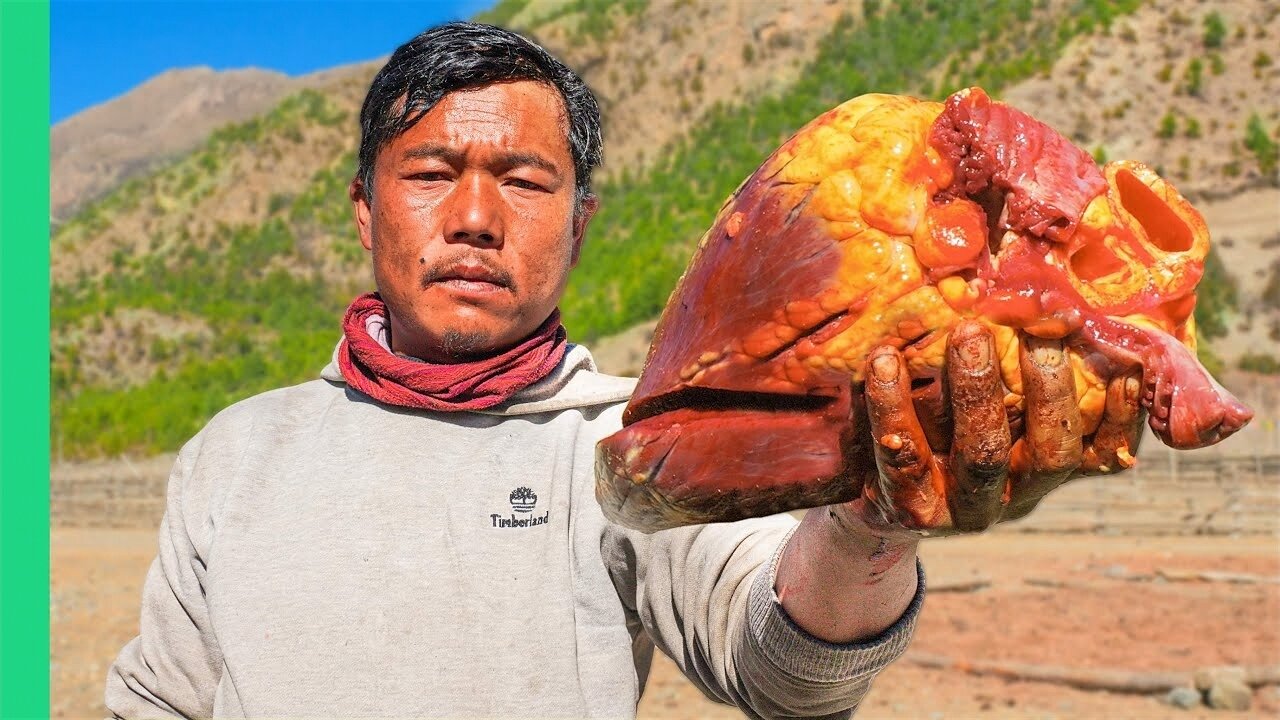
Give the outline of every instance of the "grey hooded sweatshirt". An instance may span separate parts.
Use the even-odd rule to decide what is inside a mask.
[[[633,718],[656,644],[710,698],[737,705],[749,717],[848,716],[866,693],[874,676],[903,652],[911,637],[924,592],[923,578],[908,611],[882,635],[863,643],[835,646],[808,635],[785,615],[772,588],[777,558],[796,521],[788,516],[683,528],[646,535],[607,522],[594,497],[593,452],[596,441],[615,431],[634,381],[599,374],[585,348],[573,345],[555,372],[492,412],[440,413],[389,408],[347,387],[332,363],[318,380],[258,395],[222,411],[180,451],[169,482],[158,553],[144,584],[139,636],[125,646],[108,672],[105,704],[115,716],[379,718],[422,717]]]

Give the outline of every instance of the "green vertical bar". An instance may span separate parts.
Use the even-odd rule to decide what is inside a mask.
[[[49,717],[49,269],[49,8],[46,1],[0,0],[0,719]]]

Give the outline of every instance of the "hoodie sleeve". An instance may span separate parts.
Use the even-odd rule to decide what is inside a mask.
[[[159,548],[144,582],[139,634],[123,648],[108,671],[105,700],[109,713],[116,718],[211,717],[213,710],[215,692],[221,676],[222,656],[212,630],[204,592],[205,557],[208,535],[208,490],[192,474],[189,461],[199,443],[199,435],[179,455],[168,482],[166,508],[159,530]]]
[[[692,526],[647,535],[612,525],[606,533],[604,550],[620,596],[654,641],[709,698],[735,705],[751,718],[850,717],[867,693],[875,676],[904,652],[912,636],[925,591],[924,576],[918,563],[919,583],[916,594],[901,618],[879,636],[859,643],[834,644],[818,639],[797,626],[784,611],[773,589],[778,561],[797,521],[784,515],[732,523]]]

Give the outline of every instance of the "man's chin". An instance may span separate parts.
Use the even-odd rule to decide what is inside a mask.
[[[446,330],[441,338],[440,351],[448,359],[454,361],[472,360],[494,354],[493,339],[489,333],[456,329]]]

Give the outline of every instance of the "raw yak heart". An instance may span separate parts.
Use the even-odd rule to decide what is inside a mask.
[[[994,331],[1011,414],[1022,403],[1016,331],[1066,342],[1086,436],[1099,427],[1109,378],[1140,369],[1150,426],[1167,445],[1190,449],[1218,442],[1247,423],[1252,414],[1197,363],[1192,310],[1210,240],[1203,218],[1175,189],[1140,162],[1111,162],[1100,168],[1082,151],[1049,127],[971,87],[938,103],[885,94],[861,95],[815,119],[780,147],[726,202],[669,299],[620,431],[597,445],[597,496],[609,518],[648,531],[694,523],[723,521],[851,500],[862,490],[850,469],[851,415],[860,405],[865,358],[874,347],[887,342],[903,349],[911,376],[921,383],[939,379],[948,332],[963,318],[980,318]]]

